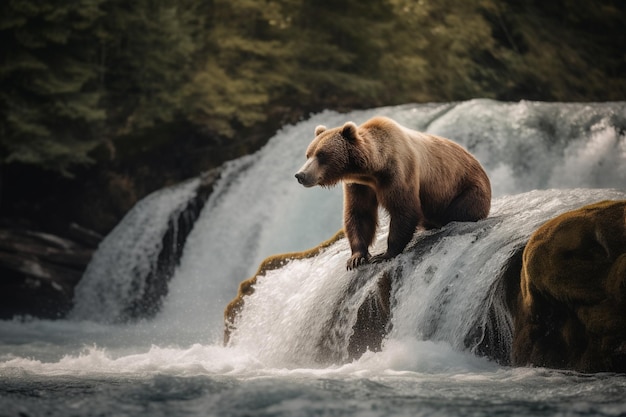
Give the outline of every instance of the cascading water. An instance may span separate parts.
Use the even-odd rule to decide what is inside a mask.
[[[104,376],[117,379],[100,392],[86,382],[85,392],[97,391],[123,414],[126,398],[138,398],[155,392],[179,405],[186,394],[198,399],[191,414],[210,409],[221,415],[241,415],[263,409],[262,415],[291,415],[299,407],[309,410],[308,416],[321,413],[317,403],[343,410],[370,412],[381,404],[367,398],[392,398],[396,406],[377,410],[415,414],[414,404],[405,398],[416,398],[425,412],[472,414],[466,402],[481,397],[486,405],[473,414],[487,415],[499,404],[514,402],[519,409],[503,407],[501,413],[531,415],[537,402],[524,403],[530,394],[567,414],[573,398],[586,398],[591,413],[614,400],[603,395],[605,379],[586,379],[584,392],[578,381],[540,371],[509,370],[470,354],[489,336],[510,344],[510,319],[503,310],[498,280],[510,256],[521,248],[536,226],[564,211],[602,199],[626,199],[626,184],[626,102],[578,104],[473,100],[468,102],[396,106],[342,114],[326,111],[296,125],[284,127],[259,153],[226,164],[190,233],[156,316],[129,323],[127,313],[135,308],[147,285],[143,280],[155,267],[165,234],[195,196],[198,184],[195,180],[158,193],[141,202],[103,243],[76,293],[76,307],[70,319],[57,321],[17,320],[0,322],[0,374],[12,381],[24,381],[26,393],[44,377],[85,375],[102,383]],[[294,178],[316,125],[337,126],[348,120],[360,123],[376,115],[385,115],[410,128],[434,133],[457,141],[478,157],[491,178],[495,197],[490,217],[478,223],[451,224],[439,230],[418,233],[405,253],[390,262],[346,272],[347,242],[341,239],[315,258],[295,261],[258,279],[255,293],[247,299],[229,348],[221,347],[224,306],[236,295],[238,283],[253,274],[261,260],[273,254],[310,248],[330,237],[341,227],[342,189],[304,189]],[[391,278],[391,324],[381,353],[366,353],[360,360],[340,366],[328,364],[350,361],[346,348],[359,306],[373,290],[378,276],[386,270]],[[6,401],[0,395],[0,409],[25,413],[14,389]],[[385,248],[386,224],[383,219],[373,253]],[[610,381],[613,392],[621,392],[626,380]],[[531,393],[518,394],[520,381]],[[500,323],[493,329],[494,310]],[[210,381],[192,379],[209,374]],[[147,408],[143,414],[152,415],[154,408]]]
[[[297,125],[284,128],[258,154],[230,163],[188,240],[181,264],[170,286],[170,292],[158,321],[178,332],[180,341],[215,341],[221,338],[223,308],[235,294],[238,283],[253,273],[262,259],[273,254],[306,249],[332,236],[341,227],[342,187],[330,189],[304,189],[292,178],[304,159],[304,153],[316,125],[336,126],[350,120],[360,123],[376,115],[386,115],[413,129],[432,132],[456,140],[477,156],[490,175],[495,196],[518,193],[532,189],[581,187],[619,187],[626,182],[626,142],[624,132],[626,106],[622,103],[598,104],[500,103],[488,100],[475,100],[456,104],[407,105],[354,112],[349,115],[325,112]],[[587,161],[582,172],[575,172],[574,159]]]
[[[270,272],[258,279],[254,293],[246,298],[246,303],[231,339],[235,345],[243,345],[256,351],[261,358],[274,366],[314,366],[327,363],[327,358],[320,358],[320,346],[329,344],[327,339],[332,335],[336,338],[330,352],[324,352],[333,359],[346,360],[348,356],[348,345],[358,308],[372,290],[383,271],[390,271],[392,277],[391,330],[388,337],[396,341],[425,340],[444,341],[459,350],[476,348],[487,332],[490,311],[505,295],[497,285],[512,255],[523,247],[533,231],[546,221],[566,211],[606,199],[626,199],[626,192],[614,190],[577,189],[536,191],[495,199],[490,218],[474,223],[453,223],[437,230],[420,233],[402,254],[387,263],[362,267],[355,271],[346,271],[345,260],[351,255],[347,241],[341,240],[312,260],[294,260],[282,269]],[[507,312],[500,312],[501,327],[496,330],[502,349],[509,349],[512,337],[512,319]],[[373,248],[374,253],[385,251],[387,224],[386,218]],[[332,319],[337,310],[346,318],[337,324]]]
[[[169,271],[175,266],[176,252],[180,251],[179,223],[185,220],[184,214],[194,210],[198,204],[194,201],[201,183],[199,178],[181,184],[163,189],[148,196],[136,205],[102,243],[89,265],[81,281],[75,290],[76,304],[69,317],[77,319],[93,319],[104,322],[112,322],[125,321],[141,314],[133,311],[144,310],[143,314],[148,315],[155,314],[151,310],[158,307],[161,297],[167,293],[167,279],[164,275],[172,275]],[[169,230],[171,235],[167,240]],[[167,242],[169,247],[163,247]]]

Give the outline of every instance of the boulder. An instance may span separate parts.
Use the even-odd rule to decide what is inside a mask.
[[[21,229],[0,229],[0,319],[6,319],[16,316],[30,316],[44,318],[58,318],[63,316],[71,309],[74,290],[92,256],[100,236],[75,224],[71,229],[76,241],[46,233]]]
[[[626,228],[626,201],[604,201],[565,213],[547,222],[532,235],[524,251],[520,281],[520,291],[512,311],[514,319],[514,333],[512,349],[512,364],[540,366],[589,372],[605,371],[626,372]]]
[[[341,323],[345,320],[344,299],[333,309],[334,313],[331,319],[326,325],[328,330],[322,338],[317,341],[318,354],[316,359],[318,363],[341,363],[358,359],[367,351],[378,352],[382,350],[382,342],[390,329],[391,307],[391,288],[395,275],[392,270],[387,268],[371,278],[377,283],[358,307],[356,321],[352,326],[347,346],[347,358],[336,346],[337,339],[341,340],[342,336],[331,329],[342,328]]]

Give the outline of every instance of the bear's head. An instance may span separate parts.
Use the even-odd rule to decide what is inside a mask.
[[[317,185],[330,187],[342,180],[347,175],[356,173],[364,164],[362,139],[359,135],[357,126],[352,122],[347,122],[341,127],[328,129],[324,126],[317,126],[315,130],[315,138],[308,147],[306,153],[306,162],[295,175],[299,183],[307,187],[312,187]]]

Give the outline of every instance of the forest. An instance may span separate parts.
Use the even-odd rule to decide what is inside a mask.
[[[134,203],[153,190],[195,176],[228,160],[258,149],[281,125],[292,123],[324,109],[342,111],[411,102],[455,101],[480,97],[500,100],[591,101],[625,100],[626,96],[626,3],[620,0],[436,0],[208,0],[79,0],[64,2],[48,0],[5,0],[0,9],[0,227],[23,227],[63,234],[71,222],[106,235]]]

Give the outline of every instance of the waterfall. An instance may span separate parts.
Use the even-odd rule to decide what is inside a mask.
[[[493,357],[506,356],[512,340],[512,320],[508,311],[495,313],[500,322],[496,329],[490,329],[490,313],[504,302],[505,293],[499,284],[513,254],[522,249],[533,231],[546,221],[565,211],[605,199],[626,199],[626,193],[614,190],[575,189],[571,190],[543,190],[496,198],[490,218],[474,223],[451,223],[438,230],[419,232],[404,253],[386,263],[364,266],[355,271],[346,271],[345,262],[350,255],[350,249],[345,239],[338,242],[313,259],[293,260],[284,267],[258,278],[254,293],[246,298],[245,305],[232,338],[233,344],[253,350],[270,366],[297,366],[312,367],[329,362],[342,362],[348,359],[348,345],[359,307],[373,288],[383,272],[387,271],[392,277],[391,317],[389,339],[402,341],[419,340],[445,341],[457,349],[477,351],[486,336],[500,343],[481,352]],[[374,246],[374,252],[383,251],[386,246],[387,223],[385,219]],[[342,321],[332,320],[337,311],[341,311]],[[329,358],[320,357],[321,352]]]
[[[163,298],[168,292],[167,284],[172,275],[180,257],[185,240],[204,204],[203,178],[197,178],[178,185],[165,188],[151,194],[138,203],[113,230],[100,245],[81,280],[75,289],[75,306],[70,315],[73,319],[91,319],[103,322],[121,322],[144,317],[151,317],[158,311]]]
[[[281,355],[296,363],[317,361],[320,335],[327,331],[337,308],[348,317],[334,329],[338,340],[321,342],[340,352],[359,304],[371,292],[374,277],[387,267],[393,277],[391,338],[415,337],[447,341],[457,348],[475,348],[488,330],[487,316],[498,292],[493,287],[508,256],[522,245],[536,226],[564,210],[605,198],[625,198],[623,193],[599,189],[623,188],[626,183],[626,103],[545,103],[533,102],[505,103],[488,100],[474,100],[457,103],[414,104],[357,111],[347,114],[325,111],[295,125],[283,127],[258,153],[225,164],[215,187],[191,230],[158,312],[151,323],[155,328],[166,329],[181,344],[216,342],[221,339],[223,307],[236,295],[238,282],[252,275],[261,260],[272,254],[307,249],[330,237],[341,227],[342,189],[303,189],[292,176],[301,164],[316,125],[337,126],[350,119],[358,124],[376,115],[387,116],[410,128],[445,136],[461,144],[480,159],[491,179],[495,198],[490,218],[475,224],[451,224],[440,230],[416,235],[415,247],[392,262],[353,272],[344,271],[348,250],[346,241],[339,241],[319,257],[305,261],[296,261],[259,279],[256,292],[244,309],[236,339],[238,344],[256,346],[271,363]],[[193,181],[144,199],[104,241],[77,290],[74,318],[110,321],[119,320],[120,313],[129,310],[145,286],[136,272],[154,269],[154,258],[170,219],[179,215],[198,187]],[[385,227],[382,223],[376,245],[384,245]]]

